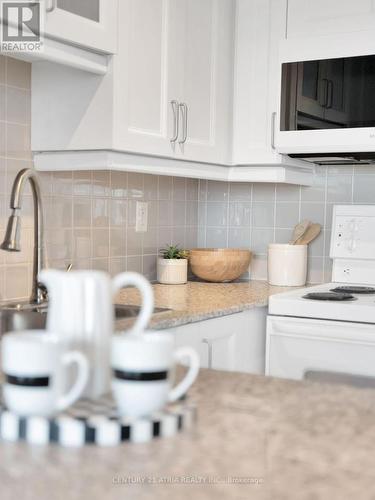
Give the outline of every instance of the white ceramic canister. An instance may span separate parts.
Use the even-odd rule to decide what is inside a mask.
[[[268,280],[269,284],[279,286],[301,286],[305,285],[307,276],[307,245],[273,244],[268,245]]]

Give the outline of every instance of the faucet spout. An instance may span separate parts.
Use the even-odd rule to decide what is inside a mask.
[[[37,173],[31,168],[21,170],[17,175],[14,181],[11,194],[10,205],[12,213],[9,219],[3,243],[0,246],[1,249],[12,252],[21,250],[20,242],[21,220],[19,213],[22,209],[22,199],[25,185],[28,180],[30,183],[33,197],[34,219],[34,241],[33,260],[32,289],[30,299],[31,303],[40,304],[46,300],[45,289],[38,281],[38,276],[41,270],[45,267],[44,252],[44,239],[43,216],[41,193]]]

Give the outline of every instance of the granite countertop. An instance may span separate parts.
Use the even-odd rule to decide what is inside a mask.
[[[233,283],[211,283],[190,281],[185,285],[165,285],[157,284],[153,285],[155,297],[155,306],[171,309],[171,311],[164,312],[153,316],[150,324],[151,328],[158,329],[171,328],[177,326],[240,312],[256,307],[267,306],[269,295],[291,290],[291,287],[281,287],[271,286],[266,281],[252,281]],[[125,289],[120,292],[116,298],[116,303],[139,305],[140,301],[139,293],[134,289]],[[116,323],[117,329],[127,328],[133,320],[121,320]]]
[[[113,448],[86,447],[79,449],[66,449],[55,446],[42,447],[5,443],[0,444],[0,480],[2,500],[39,500],[62,499],[118,500],[126,498],[141,500],[190,499],[209,500],[214,499],[341,500],[357,498],[363,500],[375,498],[375,486],[373,468],[375,456],[375,392],[368,389],[355,389],[345,386],[289,381],[244,374],[202,370],[198,380],[190,392],[191,399],[198,405],[198,421],[194,429],[174,437],[145,444],[128,444]],[[165,484],[151,484],[148,478]]]

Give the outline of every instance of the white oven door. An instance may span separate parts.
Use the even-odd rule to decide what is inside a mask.
[[[302,380],[306,372],[315,371],[348,373],[375,377],[375,325],[345,322],[273,316],[267,317],[266,366],[266,375],[284,378]]]

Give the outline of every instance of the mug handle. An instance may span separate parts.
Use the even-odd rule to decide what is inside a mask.
[[[171,390],[168,396],[168,402],[174,402],[184,395],[190,387],[194,382],[198,375],[199,371],[200,363],[199,356],[193,348],[187,347],[181,347],[175,351],[174,356],[175,363],[188,358],[190,367],[186,375],[182,381],[175,387]]]
[[[148,280],[138,273],[132,272],[125,272],[119,274],[113,278],[112,282],[113,284],[113,294],[117,293],[122,288],[129,286],[133,286],[137,288],[141,294],[142,302],[140,312],[132,328],[130,329],[129,333],[139,333],[145,330],[152,316],[154,308],[154,297],[152,288]]]
[[[77,401],[83,392],[85,388],[88,381],[89,375],[89,364],[87,358],[81,353],[77,351],[71,351],[63,355],[62,359],[62,363],[65,367],[71,364],[76,363],[78,368],[78,372],[77,379],[75,383],[68,393],[60,397],[57,403],[57,410],[60,411],[64,410],[72,405],[76,401]]]

